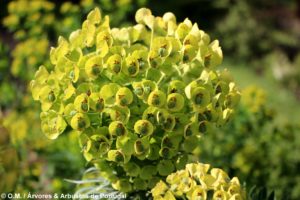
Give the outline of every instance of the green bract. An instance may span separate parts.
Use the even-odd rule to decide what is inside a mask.
[[[214,69],[222,60],[222,52],[217,41],[211,42],[209,36],[188,19],[178,24],[175,17],[172,13],[167,13],[162,17],[154,17],[149,9],[143,8],[137,11],[136,16],[137,25],[124,28],[110,28],[108,15],[102,18],[99,9],[95,8],[83,23],[82,28],[71,33],[69,39],[59,38],[57,47],[51,49],[50,58],[53,68],[52,72],[47,72],[46,68],[42,67],[38,70],[31,86],[33,97],[41,102],[43,110],[42,121],[44,133],[50,138],[55,138],[69,126],[80,133],[80,142],[85,158],[96,165],[100,170],[102,175],[110,181],[115,189],[127,192],[150,189],[162,177],[166,176],[178,169],[183,168],[197,147],[201,136],[209,132],[211,127],[215,125],[221,126],[229,120],[239,99],[239,93],[227,72],[219,72]]]
[[[158,182],[155,187],[151,190],[154,200],[173,200],[177,199],[202,200],[210,199],[215,200],[241,200],[246,199],[246,194],[244,189],[241,185],[237,177],[230,179],[228,175],[222,170],[218,168],[213,168],[209,170],[210,166],[209,164],[196,163],[192,163],[186,165],[185,169],[180,170],[167,176],[166,182],[162,181]]]

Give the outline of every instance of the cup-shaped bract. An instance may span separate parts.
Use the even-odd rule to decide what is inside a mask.
[[[115,122],[111,122],[109,126],[109,134],[110,132],[111,136],[116,136],[114,137],[121,136],[122,136],[126,134],[126,132],[127,132],[125,127],[123,123],[119,121],[113,121]]]
[[[115,189],[125,192],[150,189],[162,178],[179,169],[183,168],[197,148],[202,135],[208,134],[214,125],[220,126],[226,123],[230,118],[239,99],[239,93],[234,83],[221,72],[215,70],[216,66],[222,62],[222,52],[217,40],[211,42],[208,35],[189,20],[177,23],[174,14],[168,12],[162,17],[154,17],[149,9],[143,8],[137,11],[136,16],[137,24],[132,26],[119,29],[109,27],[109,16],[102,17],[99,9],[95,8],[83,23],[81,28],[71,33],[69,39],[59,38],[58,46],[51,49],[50,56],[53,70],[48,72],[44,66],[38,70],[31,86],[34,99],[41,102],[43,110],[41,117],[44,132],[48,137],[53,139],[67,130],[74,129],[80,133],[80,140],[85,158],[99,168],[103,177],[107,178]],[[205,193],[205,189],[195,188],[195,194]],[[172,192],[168,192],[164,195],[172,196]]]

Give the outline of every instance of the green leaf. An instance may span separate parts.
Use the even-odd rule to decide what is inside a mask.
[[[171,93],[173,94],[169,94],[167,98],[167,107],[170,111],[174,112],[178,112],[182,109],[183,109],[185,101],[183,95],[182,95],[178,93]]]
[[[78,62],[82,56],[82,50],[79,48],[77,48],[73,50],[66,54],[66,57],[73,62]]]
[[[39,84],[36,80],[32,80],[30,83],[30,88],[32,93],[33,99],[37,101],[38,100],[39,100],[40,95],[40,91],[43,86],[44,85]]]
[[[147,101],[150,106],[159,107],[163,107],[165,105],[166,101],[166,97],[165,93],[159,90],[155,90],[150,93]]]
[[[115,103],[115,96],[120,87],[118,84],[114,83],[110,83],[105,85],[101,88],[100,93],[100,94],[103,98],[105,102],[105,104],[110,104],[110,105]]]
[[[133,182],[135,190],[145,190],[147,189],[147,185],[148,185],[146,180],[142,180],[141,178],[135,178]]]
[[[129,135],[118,136],[116,142],[116,147],[117,149],[121,149],[123,153],[127,155],[131,155],[134,154],[134,144],[136,139],[137,139],[135,135],[131,134],[127,134]]]
[[[146,136],[136,140],[134,144],[134,147],[135,153],[139,159],[144,160],[149,151],[150,147],[149,137]]]
[[[111,119],[115,121],[121,121],[126,124],[128,121],[130,117],[130,109],[127,107],[114,106],[105,110],[107,111],[105,112],[109,113]]]
[[[93,110],[97,112],[101,112],[103,111],[105,107],[104,100],[99,93],[96,93],[94,92],[90,94],[89,99],[89,107]]]
[[[125,61],[123,66],[125,66],[122,69],[125,74],[131,77],[136,77],[139,73],[139,63],[136,57],[135,57],[131,55],[125,58]]]
[[[76,130],[81,131],[82,131],[90,126],[90,121],[87,115],[82,113],[77,113],[72,117],[71,122],[71,127]]]
[[[134,128],[135,133],[136,133],[142,136],[148,136],[152,134],[154,129],[152,123],[146,120],[139,120],[135,123]]]
[[[112,185],[114,189],[115,187],[115,189],[126,193],[132,190],[132,187],[130,183],[129,184],[129,180],[123,179],[119,179],[121,180],[118,180],[114,183]]]
[[[131,104],[133,100],[133,95],[131,91],[131,90],[126,87],[123,87],[119,89],[116,94],[116,103],[121,106],[127,106]]]
[[[121,163],[126,163],[130,160],[127,159],[129,159],[126,155],[125,156],[121,150],[111,150],[107,152],[109,153],[108,154],[107,159],[110,161]]]
[[[107,59],[107,61],[106,62],[109,70],[113,73],[116,74],[120,73],[122,69],[122,58],[119,54],[115,54],[111,56]]]
[[[178,26],[175,34],[176,38],[177,38],[182,41],[183,41],[186,36],[187,36],[190,31],[190,29],[188,25],[184,23],[180,23]]]
[[[103,68],[103,64],[102,57],[96,55],[91,57],[86,61],[85,66],[85,71],[89,78],[94,79],[98,78]]]
[[[90,12],[87,17],[88,20],[93,24],[99,24],[101,21],[101,13],[99,9],[100,8],[96,8]]]
[[[125,136],[127,133],[126,127],[124,125],[121,121],[114,121],[110,123],[109,128],[109,132],[112,137],[118,137],[116,136],[122,137],[120,136]]]
[[[83,34],[81,29],[74,31],[70,34],[69,38],[70,44],[70,48],[73,49],[80,47],[80,48],[83,47],[84,43],[84,34]],[[52,63],[54,64],[53,61]]]
[[[51,111],[41,113],[41,121],[42,119],[41,126],[42,130],[45,135],[50,139],[55,139],[62,133],[63,133],[67,125],[63,117],[52,110],[49,110]]]
[[[78,112],[82,112],[84,113],[89,111],[89,98],[87,94],[83,93],[84,94],[81,94],[77,96],[76,97],[74,101],[74,105],[76,109]]]
[[[217,66],[221,64],[223,59],[223,56],[222,51],[220,46],[219,48],[219,42],[220,41],[216,40],[212,42],[209,47],[209,54],[206,55],[205,60],[205,66],[208,67],[212,68]]]
[[[133,162],[129,162],[125,164],[124,165],[124,171],[129,174],[129,175],[133,177],[137,177],[139,175],[140,171],[140,167],[136,164]]]
[[[40,66],[37,72],[35,73],[35,77],[34,77],[36,82],[40,84],[43,83],[45,83],[49,75],[49,74],[45,66],[41,65],[43,66]]]
[[[83,23],[82,28],[82,33],[84,37],[84,45],[88,47],[92,47],[94,45],[95,41],[95,37],[96,29],[95,25],[90,23],[91,22],[87,20]]]
[[[157,69],[153,68],[149,68],[146,72],[146,79],[150,80],[154,80],[152,81],[157,82],[161,79],[162,75],[161,71]]]
[[[102,156],[106,154],[110,149],[110,142],[105,136],[96,134],[98,135],[95,135],[91,136],[91,143],[90,150],[87,145],[86,150],[88,150],[88,152],[92,154],[95,159],[96,159],[100,156]],[[98,129],[97,132],[99,131]]]
[[[56,69],[59,69],[57,70],[61,72],[72,71],[68,69],[71,69],[74,64],[75,63],[70,60],[65,56],[60,56],[62,57],[59,57],[57,62]]]
[[[157,174],[157,167],[152,165],[145,165],[147,166],[142,167],[140,171],[140,178],[143,180],[150,180],[152,177],[153,176]]]
[[[175,167],[171,160],[161,160],[158,165],[157,167],[158,171],[158,173],[162,176],[166,176],[172,173],[175,169]]]
[[[72,84],[70,83],[66,89],[65,88],[63,100],[67,100],[72,97],[75,93],[76,90]]]
[[[166,22],[171,22],[169,21],[176,23],[176,17],[172,12],[168,12],[163,15],[163,20]]]
[[[71,125],[71,120],[76,113],[78,112],[75,107],[73,103],[71,103],[66,106],[65,107],[64,112],[65,118],[69,125]]]
[[[152,16],[151,10],[150,10],[146,8],[141,8],[136,12],[135,17],[135,19],[137,23],[139,23],[144,24],[145,22],[145,18],[151,16]]]

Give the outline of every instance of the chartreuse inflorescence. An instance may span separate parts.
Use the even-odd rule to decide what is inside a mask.
[[[125,192],[144,190],[151,188],[161,179],[178,169],[182,169],[189,160],[188,156],[194,151],[202,134],[207,133],[214,125],[221,126],[229,120],[240,97],[235,85],[227,71],[215,71],[215,67],[222,63],[222,52],[217,40],[211,41],[209,36],[188,19],[178,24],[173,13],[167,13],[162,17],[154,17],[149,9],[143,8],[138,10],[135,17],[137,22],[134,26],[123,28],[110,28],[108,15],[102,18],[100,11],[96,8],[89,13],[81,28],[71,33],[68,39],[62,37],[58,38],[58,46],[51,49],[50,59],[54,69],[49,72],[42,65],[36,73],[35,78],[31,83],[33,98],[41,102],[42,109],[41,118],[43,131],[49,138],[54,139],[70,128],[77,130],[80,134],[80,142],[85,158],[101,170],[102,176],[108,179],[115,189]]]
[[[154,200],[174,200],[178,199],[201,200],[211,199],[214,200],[240,200],[245,199],[245,192],[239,181],[237,177],[230,179],[226,172],[218,168],[214,168],[210,169],[210,164],[195,163],[191,163],[186,165],[185,169],[183,169],[171,174],[167,177],[165,182],[161,180],[161,181],[157,183],[155,187],[151,190]]]

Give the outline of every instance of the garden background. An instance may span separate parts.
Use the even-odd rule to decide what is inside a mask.
[[[71,32],[79,27],[89,11],[97,6],[106,14],[110,16],[112,27],[130,25],[134,20],[135,11],[141,7],[149,7],[155,15],[161,15],[168,11],[174,12],[180,22],[187,17],[196,23],[214,39],[219,39],[224,55],[223,68],[229,68],[243,95],[238,109],[230,123],[224,127],[206,135],[200,146],[198,154],[200,161],[210,163],[214,166],[225,169],[230,175],[237,176],[249,188],[255,186],[261,191],[274,191],[278,199],[300,199],[300,61],[300,3],[295,0],[251,0],[221,0],[217,1],[203,0],[114,0],[47,1],[37,0],[0,0],[0,171],[0,192],[72,193],[76,191],[76,184],[68,182],[64,179],[80,180],[88,167],[81,154],[75,133],[64,134],[55,141],[50,140],[40,131],[40,105],[32,99],[29,84],[40,64],[49,65],[49,51],[51,46],[55,46],[59,35],[67,37]]]

